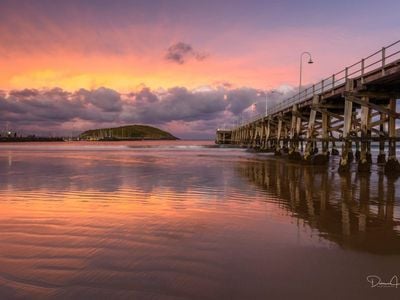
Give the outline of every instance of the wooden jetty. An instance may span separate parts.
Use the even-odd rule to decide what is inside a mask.
[[[371,142],[379,142],[379,148],[378,163],[385,163],[385,173],[400,172],[400,165],[396,157],[396,121],[400,116],[396,111],[397,100],[400,96],[400,40],[383,48],[321,81],[303,90],[297,94],[267,109],[266,114],[257,116],[232,128],[217,129],[216,142],[220,144],[228,143],[266,151],[274,151],[277,156],[287,152],[290,159],[301,160],[315,164],[327,163],[329,155],[341,155],[339,171],[344,172],[349,170],[350,164],[354,158],[358,161],[358,171],[363,172],[369,172],[371,163]],[[341,152],[336,148],[340,143]],[[355,144],[355,153],[352,152]]]

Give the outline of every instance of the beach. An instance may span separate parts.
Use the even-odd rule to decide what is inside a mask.
[[[300,165],[269,154],[250,153],[245,149],[215,147],[211,141],[146,141],[142,142],[81,142],[14,144],[1,145],[0,160],[0,230],[0,295],[2,299],[23,298],[58,299],[69,298],[80,299],[117,297],[121,299],[242,299],[291,298],[359,298],[370,299],[384,295],[396,295],[397,288],[373,289],[367,276],[375,275],[387,282],[397,274],[400,261],[400,239],[399,180],[385,176],[378,165],[373,165],[370,175],[361,175],[354,171],[342,177],[336,172],[338,157],[332,157],[329,165],[320,167]]]

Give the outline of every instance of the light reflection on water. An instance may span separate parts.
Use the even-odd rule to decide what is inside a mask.
[[[0,153],[0,298],[48,298],[205,299],[248,299],[322,297],[338,296],[367,298],[389,294],[397,291],[371,289],[365,279],[368,274],[380,275],[384,279],[399,274],[400,250],[399,180],[385,177],[377,165],[370,176],[351,175],[342,177],[337,174],[333,165],[323,168],[300,166],[265,155],[252,154],[238,149],[218,149],[202,142],[138,142],[126,145],[119,143],[84,143],[4,145]]]

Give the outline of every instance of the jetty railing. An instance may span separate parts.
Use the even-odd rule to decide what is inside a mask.
[[[364,77],[370,72],[381,69],[382,74],[385,74],[385,69],[388,65],[397,60],[400,59],[400,40],[399,40],[377,51],[349,66],[330,76],[323,79],[319,82],[302,90],[298,93],[271,107],[268,107],[266,114],[260,114],[253,116],[246,120],[242,121],[239,125],[233,128],[242,126],[256,121],[265,117],[279,112],[289,108],[296,104],[301,103],[317,94],[317,95],[325,93],[330,91],[334,94],[335,89],[344,85],[347,79],[352,78],[360,78],[362,83],[364,81]]]

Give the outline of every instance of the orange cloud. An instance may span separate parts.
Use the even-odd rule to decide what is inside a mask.
[[[266,28],[250,28],[237,23],[217,30],[212,34],[205,28],[198,28],[187,23],[187,26],[160,18],[148,23],[127,23],[124,27],[114,25],[108,19],[99,29],[93,24],[87,24],[81,17],[74,18],[67,24],[60,24],[43,16],[38,15],[32,13],[40,22],[34,22],[15,13],[4,15],[4,26],[0,26],[0,55],[5,58],[0,61],[0,88],[5,89],[40,88],[57,86],[71,91],[81,88],[93,89],[104,86],[123,92],[145,85],[154,89],[184,86],[191,89],[219,82],[228,82],[235,86],[246,86],[258,88],[272,88],[283,84],[298,85],[298,73],[299,55],[303,50],[312,52],[316,64],[304,70],[303,79],[304,84],[316,81],[355,61],[384,44],[379,42],[369,50],[364,49],[366,44],[371,45],[371,37],[361,38],[349,50],[348,43],[349,39],[354,39],[354,35],[343,33],[340,28],[325,27],[317,28],[281,28],[277,31]],[[209,54],[205,60],[190,59],[185,64],[177,64],[165,58],[170,46],[179,45],[181,41],[192,47],[189,52],[195,56],[200,53]],[[326,35],[331,36],[329,43],[323,42]],[[69,12],[71,16],[79,13]],[[385,39],[383,34],[380,39]]]

